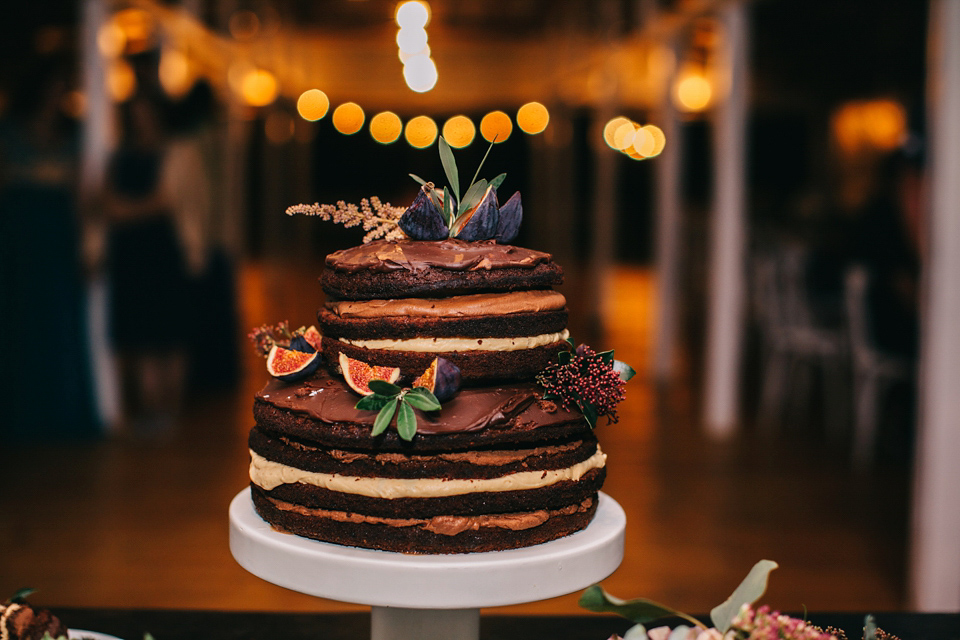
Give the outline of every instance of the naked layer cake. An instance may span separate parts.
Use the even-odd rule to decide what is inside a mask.
[[[608,352],[599,354],[568,341],[566,300],[552,288],[562,282],[563,272],[548,253],[512,246],[521,215],[519,194],[500,207],[495,188],[499,178],[489,184],[482,180],[450,207],[450,193],[427,183],[407,210],[363,202],[362,207],[316,205],[317,211],[296,210],[382,232],[393,215],[395,233],[328,255],[320,281],[327,297],[317,314],[319,332],[311,328],[277,336],[264,326],[253,335],[274,377],[254,399],[255,426],[249,435],[251,491],[256,512],[277,529],[332,543],[407,553],[466,553],[526,547],[569,535],[587,527],[596,512],[607,461],[592,430],[601,415],[614,420],[628,370]],[[362,212],[376,221],[355,219]]]

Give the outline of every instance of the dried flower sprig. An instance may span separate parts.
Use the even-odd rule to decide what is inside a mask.
[[[591,427],[595,427],[599,416],[605,416],[613,423],[618,422],[617,406],[625,397],[625,382],[636,373],[630,366],[614,359],[612,350],[597,354],[592,348],[581,344],[574,352],[566,351],[559,352],[559,362],[550,365],[538,374],[537,381],[545,390],[544,399],[558,400],[563,408],[569,410],[575,408],[580,410]]]
[[[299,204],[288,207],[286,211],[287,215],[299,214],[319,217],[323,220],[341,224],[347,228],[360,226],[367,232],[363,239],[364,244],[376,239],[395,240],[403,239],[407,235],[398,227],[397,222],[404,212],[405,208],[392,206],[388,203],[383,203],[378,197],[362,198],[359,205],[338,201],[335,205],[314,203],[313,205]]]
[[[254,345],[254,348],[261,357],[266,357],[274,345],[287,346],[294,335],[289,328],[288,321],[282,321],[275,325],[262,325],[252,330],[248,335],[248,337]]]

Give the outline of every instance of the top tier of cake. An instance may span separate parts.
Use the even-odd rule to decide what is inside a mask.
[[[439,241],[374,242],[329,254],[321,282],[329,298],[318,314],[326,362],[337,362],[340,353],[373,364],[400,368],[403,376],[418,376],[439,355],[457,364],[467,385],[495,380],[531,378],[555,360],[558,351],[567,348],[567,311],[565,298],[551,287],[562,283],[564,273],[549,254],[490,241],[470,243],[452,239]]]

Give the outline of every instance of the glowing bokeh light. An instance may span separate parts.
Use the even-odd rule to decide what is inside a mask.
[[[617,116],[608,121],[604,127],[603,134],[604,140],[609,147],[619,150],[615,144],[614,139],[614,133],[620,125],[631,123],[629,119],[623,116]]]
[[[158,67],[159,82],[168,95],[176,98],[184,96],[193,85],[195,78],[189,61],[186,55],[179,50],[169,48],[163,50]]]
[[[298,99],[297,104],[297,111],[302,118],[309,121],[316,121],[324,117],[327,113],[329,109],[329,99],[325,93],[318,89],[310,89],[303,92]]]
[[[98,30],[97,35],[97,46],[103,56],[108,57],[116,57],[122,54],[126,46],[126,36],[124,30],[113,20],[105,22]]]
[[[680,109],[689,112],[703,111],[710,103],[712,96],[712,88],[710,82],[704,75],[694,72],[690,72],[682,76],[676,84],[674,94],[675,102]]]
[[[659,155],[664,149],[666,145],[666,138],[664,132],[658,127],[656,125],[648,124],[641,128],[648,132],[652,137],[654,141],[654,145],[652,150],[648,155],[648,157],[653,157]]]
[[[248,10],[240,10],[233,13],[230,17],[228,23],[228,28],[232,37],[240,41],[254,40],[260,31],[260,19],[254,11]]]
[[[349,135],[356,133],[361,129],[365,121],[365,115],[363,109],[357,104],[353,102],[349,102],[339,105],[334,111],[332,117],[333,124],[337,131],[344,134]]]
[[[427,116],[417,116],[408,121],[404,131],[405,138],[410,145],[416,148],[426,148],[433,144],[437,137],[438,132],[438,128],[434,120]]]
[[[428,3],[411,0],[412,1],[403,2],[398,5],[395,18],[398,25],[402,28],[424,28],[429,24],[430,16],[430,11]]]
[[[415,92],[422,93],[429,91],[435,86],[438,79],[438,74],[436,66],[432,59],[427,56],[421,55],[411,56],[404,65],[403,72],[404,78],[409,88]]]
[[[631,147],[639,155],[644,158],[649,157],[653,154],[654,149],[656,145],[656,141],[651,132],[644,127],[637,129]]]
[[[155,28],[155,22],[153,16],[145,10],[137,8],[128,8],[117,12],[113,15],[112,20],[124,32],[125,48],[126,53],[140,53],[149,48]]]
[[[415,56],[421,55],[429,58],[431,54],[431,50],[429,45],[426,45],[422,50],[412,53],[407,53],[402,50],[398,50],[398,57],[401,63],[405,64],[411,58]]]
[[[631,147],[635,138],[637,129],[636,125],[632,121],[628,121],[619,125],[614,132],[613,137],[613,148],[621,151],[625,151]]]
[[[444,138],[451,147],[458,148],[462,148],[471,144],[475,138],[476,128],[471,119],[462,115],[458,115],[450,118],[446,121],[442,129]]]
[[[133,95],[136,90],[137,84],[136,75],[130,64],[122,58],[118,58],[109,64],[107,71],[106,78],[107,91],[112,99],[117,102],[123,102],[129,99]]]
[[[483,138],[488,142],[496,142],[497,144],[505,142],[512,135],[513,124],[508,114],[502,111],[494,111],[485,115],[482,119],[480,125],[480,131]]]
[[[397,32],[396,41],[400,51],[412,54],[423,50],[427,47],[428,41],[428,37],[426,31],[422,28],[410,29],[412,28],[402,28]]]
[[[549,113],[546,107],[538,102],[530,102],[520,107],[517,114],[517,124],[520,129],[528,134],[538,134],[545,130],[549,122]]]
[[[400,118],[393,112],[386,111],[377,114],[371,119],[369,128],[370,133],[374,140],[382,144],[390,144],[398,140],[403,130],[403,126]]]
[[[254,107],[261,107],[269,105],[276,99],[279,90],[277,81],[274,75],[265,69],[250,69],[242,78],[240,82],[240,95],[247,104]]]

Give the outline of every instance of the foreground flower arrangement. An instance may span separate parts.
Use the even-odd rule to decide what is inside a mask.
[[[753,567],[748,575],[725,602],[710,611],[711,627],[688,615],[647,599],[622,600],[609,595],[597,584],[583,592],[579,602],[580,606],[590,611],[602,613],[615,613],[636,623],[622,637],[615,635],[607,640],[849,640],[844,631],[832,628],[822,629],[802,619],[792,617],[772,610],[766,605],[754,609],[754,604],[765,592],[769,575],[779,565],[769,560],[762,560]],[[899,640],[895,637],[877,628],[872,616],[866,616],[862,640]],[[668,617],[678,617],[691,624],[681,624],[674,627],[660,626],[647,629],[646,625]]]

